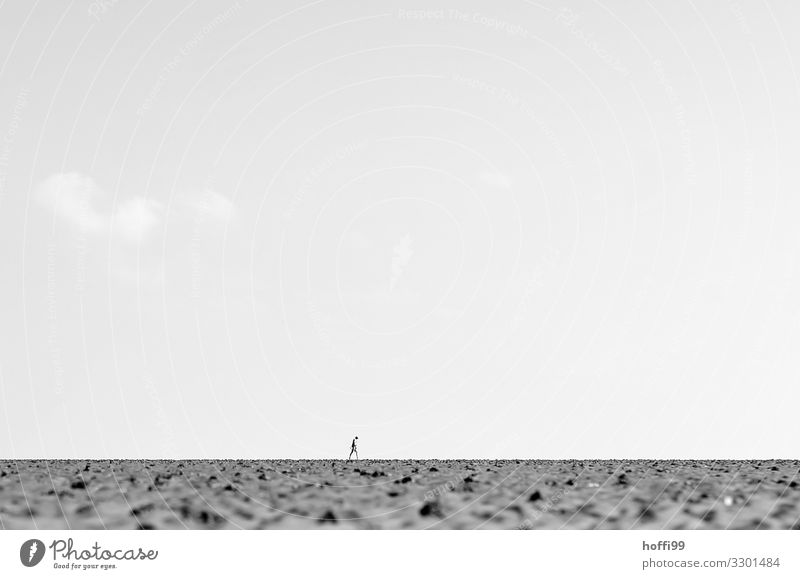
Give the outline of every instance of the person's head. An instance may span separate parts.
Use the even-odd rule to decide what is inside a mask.
[[[355,436],[356,441],[358,438],[358,436]]]

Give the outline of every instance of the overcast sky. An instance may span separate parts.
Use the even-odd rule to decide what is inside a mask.
[[[800,78],[800,6],[793,2],[460,2],[451,4],[388,2],[73,2],[10,0],[0,10],[0,457],[346,457],[351,437],[359,435],[361,457],[787,457],[798,457],[800,380]]]

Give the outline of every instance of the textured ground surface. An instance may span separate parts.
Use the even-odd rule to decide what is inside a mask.
[[[0,461],[0,529],[181,529],[185,528],[368,529],[442,528],[473,529],[649,528],[654,529],[800,529],[800,461],[513,461],[475,460],[435,461],[312,461],[308,460],[228,461]]]

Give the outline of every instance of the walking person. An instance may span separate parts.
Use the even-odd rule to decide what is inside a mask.
[[[354,436],[356,437],[352,440],[350,454],[348,457],[349,462],[352,456],[354,452],[356,456],[356,459],[359,459],[357,449],[357,444],[358,436]]]

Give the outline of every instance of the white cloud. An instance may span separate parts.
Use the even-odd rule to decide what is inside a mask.
[[[133,243],[141,243],[161,219],[162,206],[159,202],[139,196],[123,200],[113,213],[100,211],[94,206],[97,201],[108,197],[107,193],[99,188],[92,178],[78,173],[60,173],[50,177],[43,182],[35,194],[40,204],[54,213],[57,217],[82,233],[96,236],[113,235],[122,241]]]
[[[161,218],[162,207],[159,202],[141,197],[135,197],[121,203],[114,214],[113,221],[113,233],[130,242],[140,243],[159,222]]]
[[[124,243],[140,244],[147,240],[162,221],[165,208],[162,203],[154,199],[141,196],[133,196],[119,201],[113,212],[97,209],[98,202],[103,200],[110,201],[110,196],[97,185],[91,177],[74,172],[55,174],[44,181],[37,190],[36,197],[40,204],[55,214],[57,218],[84,234],[100,236],[109,235]],[[180,217],[187,219],[192,218],[192,212],[199,223],[226,223],[235,217],[235,206],[226,196],[209,189],[197,193],[181,195],[174,207]]]
[[[77,173],[63,173],[51,176],[41,184],[36,194],[38,202],[51,211],[58,217],[82,232],[89,234],[100,234],[106,231],[108,224],[107,218],[95,209],[92,204],[95,199],[103,195],[91,178]]]

